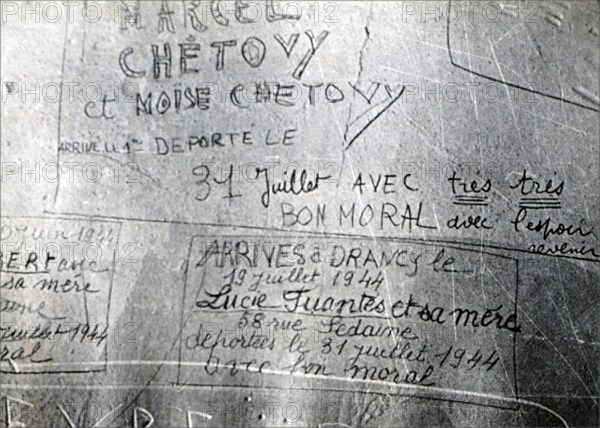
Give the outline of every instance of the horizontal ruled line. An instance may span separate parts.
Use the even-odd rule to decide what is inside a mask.
[[[454,205],[465,206],[487,206],[490,204],[487,202],[464,202],[454,201],[453,203]]]

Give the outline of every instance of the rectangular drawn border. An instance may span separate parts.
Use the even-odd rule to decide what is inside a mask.
[[[75,374],[98,373],[106,372],[108,365],[108,346],[109,340],[106,340],[104,347],[104,355],[103,364],[99,368],[83,369],[79,368],[83,363],[67,363],[63,364],[60,369],[54,370],[16,371],[7,371],[0,368],[0,373],[8,375],[49,374]],[[0,222],[5,219],[21,219],[30,220],[63,221],[77,223],[87,222],[93,224],[95,223],[100,224],[113,225],[117,231],[116,235],[117,239],[117,246],[120,238],[122,223],[114,221],[96,220],[85,218],[80,219],[76,218],[55,217],[45,216],[0,216]],[[114,250],[112,259],[106,313],[106,325],[109,326],[113,284],[116,261],[116,249]],[[72,369],[63,369],[62,367],[67,367],[69,366],[76,366]]]
[[[192,235],[188,248],[188,253],[185,267],[180,319],[179,345],[177,374],[175,385],[182,386],[205,387],[214,387],[214,384],[181,382],[181,372],[185,302],[192,251],[195,240],[199,238],[219,239],[228,238],[258,238],[260,235],[238,234],[209,235],[203,234]],[[429,243],[424,240],[418,240],[407,238],[391,238],[377,239],[384,242],[405,243],[434,247],[443,247],[450,248],[460,251],[472,252],[491,256],[514,262],[515,269],[514,276],[514,310],[517,325],[518,323],[519,270],[519,260],[508,256],[479,249],[470,249],[455,245],[447,245],[436,242]],[[485,406],[508,410],[520,410],[516,356],[517,348],[517,332],[513,332],[512,360],[513,364],[513,384],[515,397],[495,397],[507,399],[501,401],[502,405],[481,404]],[[273,240],[290,239],[320,240],[325,239],[333,239],[367,241],[372,241],[373,239],[344,236],[324,233],[317,236],[299,234],[291,235],[269,235]],[[466,399],[462,400],[432,396],[416,393],[398,394],[389,394],[457,403],[477,405],[477,399],[489,399],[486,394],[478,393],[468,395],[470,391],[462,391],[467,397],[475,399],[470,401]],[[284,389],[305,390],[314,390],[315,388],[289,386],[285,387],[277,387],[242,385],[228,385],[224,387],[239,388]],[[355,392],[362,392],[357,389],[329,388],[324,385],[320,390]],[[375,390],[366,393],[379,394]],[[399,384],[397,388],[402,389],[403,385]],[[512,404],[505,405],[506,401]]]

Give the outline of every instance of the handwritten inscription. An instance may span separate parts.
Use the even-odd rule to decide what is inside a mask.
[[[271,241],[232,237],[211,239],[195,237],[191,248],[182,317],[184,324],[181,345],[180,381],[187,383],[211,383],[214,376],[226,384],[236,383],[236,377],[252,384],[285,375],[299,375],[299,385],[311,376],[332,381],[355,379],[364,381],[455,388],[465,384],[485,390],[478,380],[490,376],[499,377],[508,389],[515,381],[499,368],[512,366],[510,352],[513,336],[522,330],[514,309],[514,270],[509,263],[491,258],[490,263],[507,265],[506,275],[499,280],[508,288],[497,288],[492,278],[474,268],[475,259],[470,254],[441,247],[414,246],[398,243],[373,244],[369,241],[275,238]],[[260,381],[252,378],[250,374],[261,374]]]
[[[102,368],[101,362],[105,357],[108,333],[108,308],[112,277],[112,263],[118,243],[118,226],[110,223],[91,223],[57,220],[34,220],[12,218],[2,220],[2,250],[0,254],[1,288],[0,309],[2,320],[0,339],[1,352],[0,359],[2,371],[7,373],[95,371]],[[92,361],[91,366],[83,361]]]

